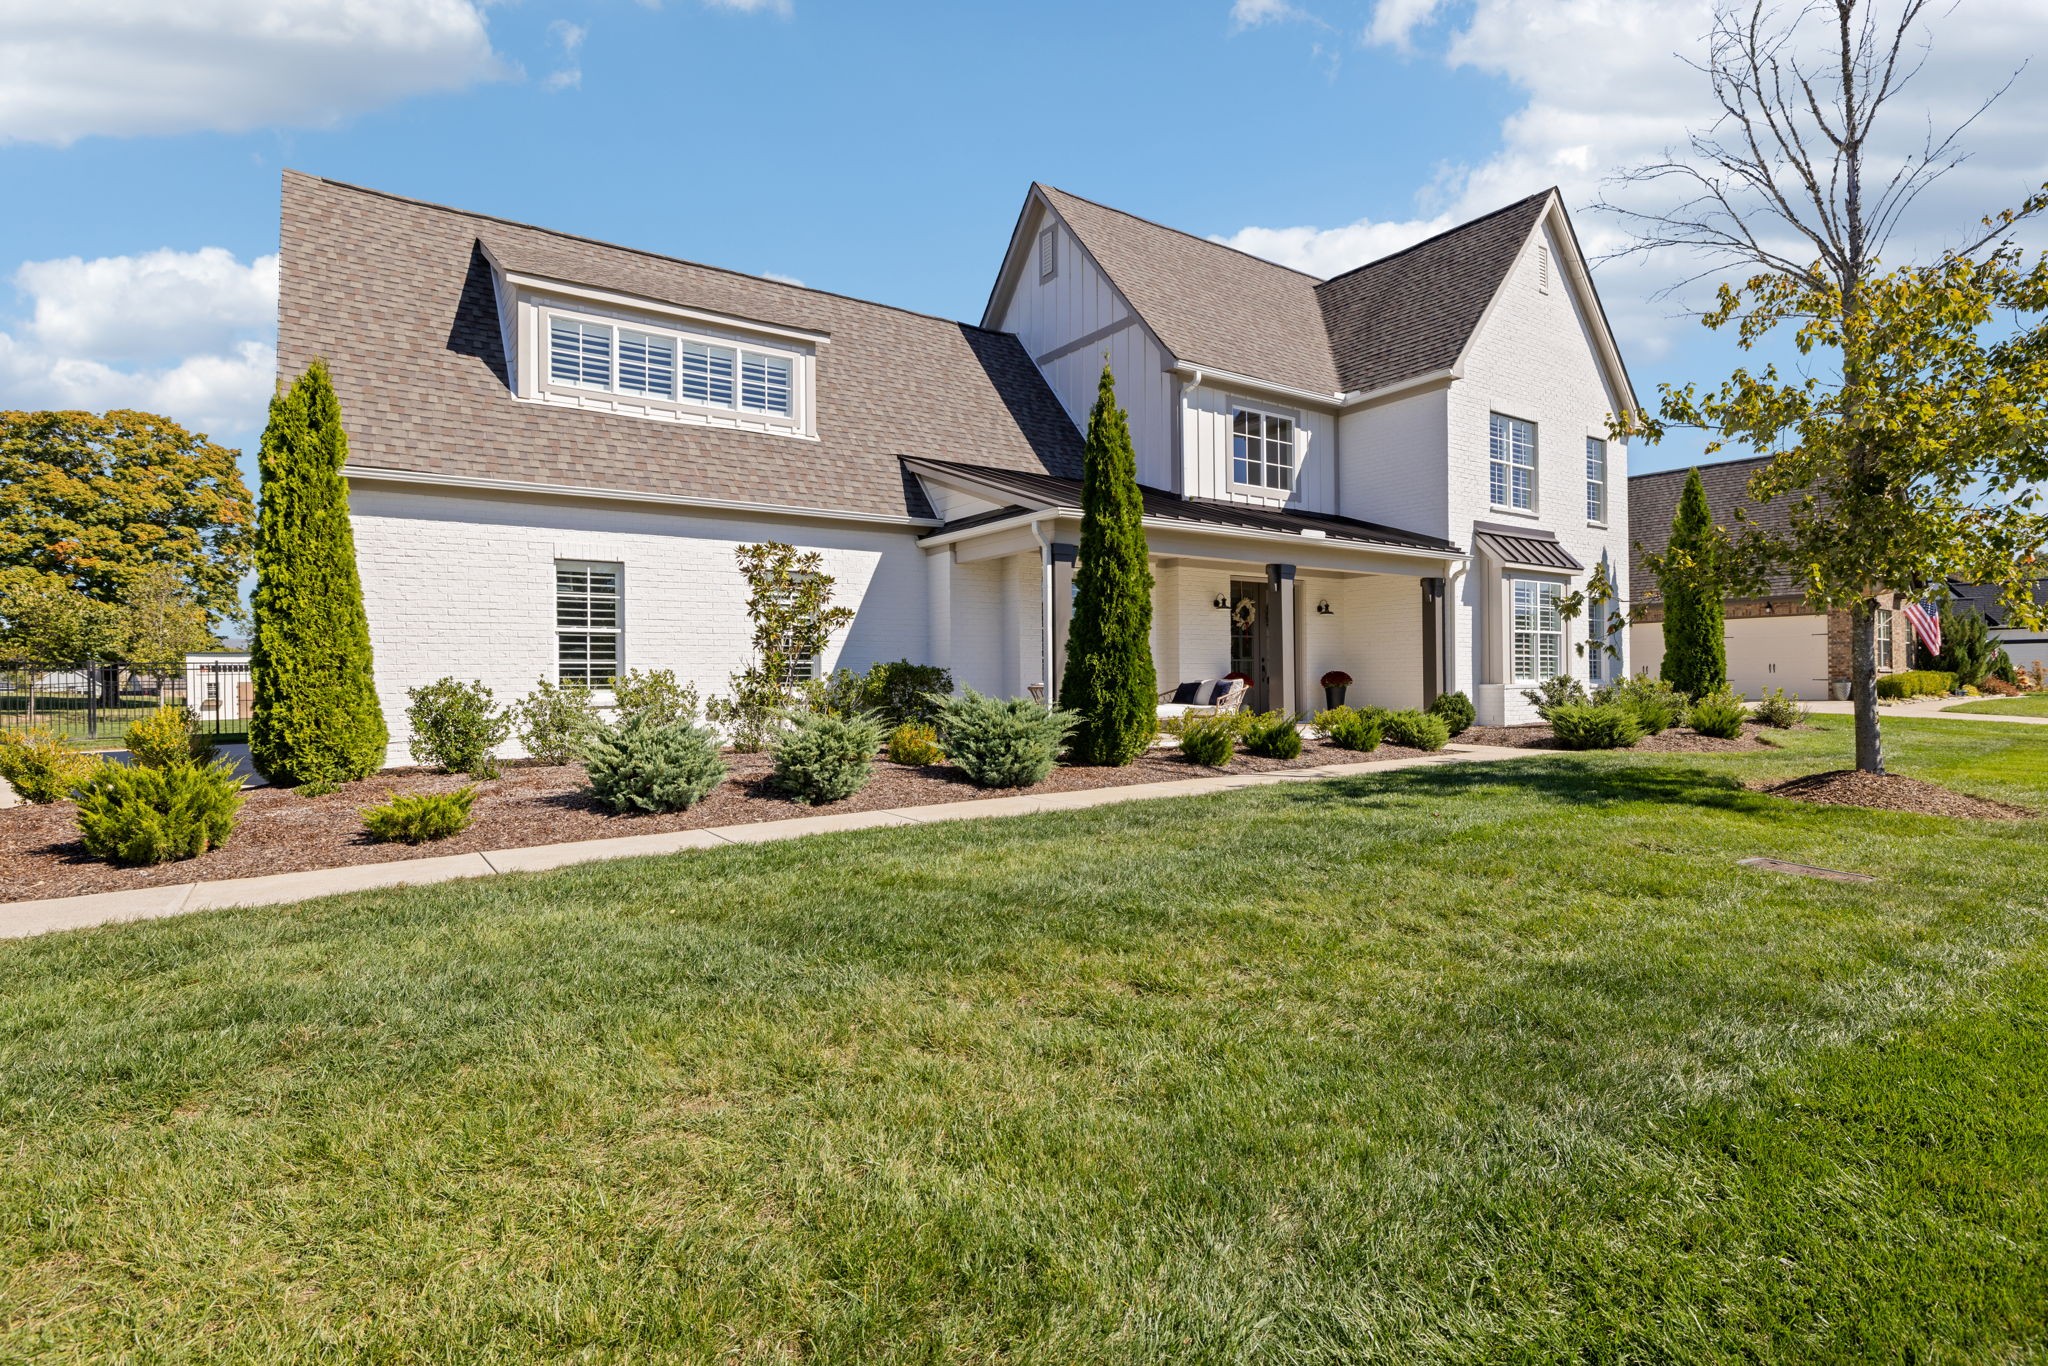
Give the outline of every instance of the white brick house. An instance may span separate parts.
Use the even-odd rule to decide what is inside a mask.
[[[670,668],[711,695],[746,661],[749,630],[734,547],[771,538],[820,551],[854,617],[817,665],[828,670],[902,657],[949,666],[962,683],[1009,696],[1059,683],[1079,526],[1080,430],[1106,362],[1131,419],[1156,580],[1154,653],[1162,683],[1246,673],[1258,705],[1313,710],[1326,669],[1353,675],[1352,700],[1408,707],[1463,689],[1490,723],[1529,718],[1520,690],[1546,673],[1599,671],[1580,646],[1590,623],[1561,623],[1550,607],[1603,560],[1626,596],[1626,451],[1604,440],[1608,415],[1634,403],[1625,373],[1558,196],[1548,191],[1327,282],[1039,185],[1029,190],[980,326],[970,326],[289,173],[284,182],[279,371],[287,381],[318,357],[333,371],[352,445],[347,471],[380,691],[402,760],[405,689],[444,675],[480,679],[510,697],[542,677],[603,679],[623,668]]]

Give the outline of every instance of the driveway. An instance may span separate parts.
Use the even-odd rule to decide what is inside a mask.
[[[2048,725],[2048,717],[1953,712],[1946,710],[1966,700],[1973,701],[1982,699],[1961,699],[1951,696],[1880,702],[1880,719],[1923,718],[1989,722],[2001,724]],[[1853,715],[1854,706],[1851,702],[1817,701],[1802,704],[1814,714]]]

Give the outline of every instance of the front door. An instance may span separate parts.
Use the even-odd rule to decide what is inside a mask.
[[[1230,648],[1231,672],[1250,678],[1246,705],[1250,710],[1262,712],[1270,709],[1269,671],[1273,648],[1273,633],[1277,628],[1277,612],[1274,607],[1274,592],[1264,580],[1232,580],[1230,592]]]

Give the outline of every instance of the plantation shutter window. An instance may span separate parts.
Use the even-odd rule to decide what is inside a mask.
[[[1292,490],[1294,475],[1295,425],[1291,418],[1250,408],[1236,408],[1233,414],[1232,481],[1237,484],[1286,492]]]
[[[1606,441],[1589,437],[1586,442],[1587,516],[1590,522],[1605,523],[1607,516],[1607,478]]]
[[[556,563],[556,620],[558,647],[558,681],[563,684],[581,683],[594,688],[610,688],[617,674],[621,655],[621,565],[560,561]]]
[[[1494,507],[1533,511],[1535,506],[1536,432],[1534,424],[1495,413],[1490,416],[1489,467],[1489,496]]]
[[[618,389],[622,393],[671,400],[675,392],[675,344],[668,338],[622,329],[618,338]]]
[[[791,412],[791,367],[789,359],[744,351],[741,363],[740,406],[744,411],[766,413],[787,417]]]
[[[1562,672],[1563,640],[1562,619],[1558,611],[1561,590],[1558,584],[1516,579],[1513,583],[1513,612],[1511,662],[1514,683],[1536,683]]]
[[[682,373],[682,395],[685,401],[729,409],[734,406],[736,353],[733,349],[713,346],[697,342],[685,342],[683,348]]]
[[[550,378],[553,383],[609,390],[612,386],[612,352],[613,330],[609,325],[556,316],[550,320]]]

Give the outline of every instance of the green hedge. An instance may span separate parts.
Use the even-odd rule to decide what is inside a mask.
[[[1930,670],[1909,670],[1882,676],[1877,679],[1876,687],[1878,696],[1885,699],[1902,699],[1925,695],[1947,695],[1956,689],[1956,673]]]

